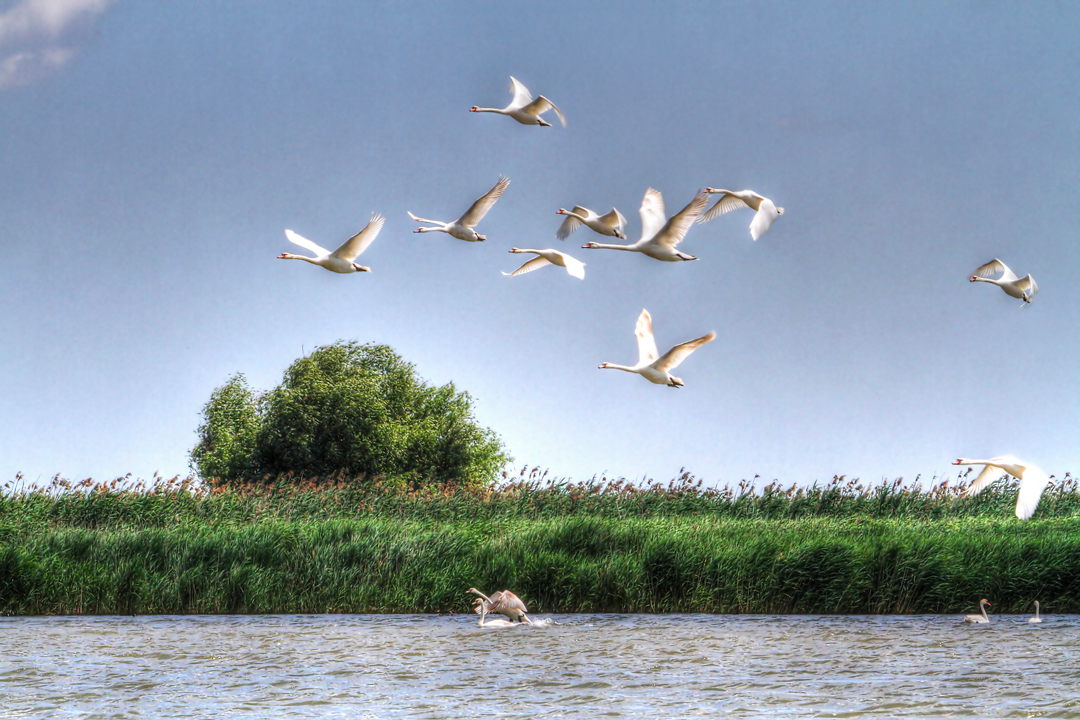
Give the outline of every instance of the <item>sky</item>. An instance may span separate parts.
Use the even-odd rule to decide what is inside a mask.
[[[1058,476],[1080,470],[1080,237],[1080,6],[1068,3],[547,2],[543,3],[135,2],[128,0],[17,0],[0,3],[0,248],[0,483],[22,472],[28,481],[186,474],[202,408],[213,390],[240,371],[255,389],[271,389],[301,354],[340,340],[389,344],[433,384],[451,383],[474,396],[477,421],[499,433],[515,462],[576,481],[602,475],[666,481],[685,469],[712,486],[754,477],[804,485],[842,474],[870,481],[949,474],[955,458],[1015,454]],[[759,242],[750,240],[748,209],[691,228],[680,248],[700,261],[664,264],[636,254],[580,248],[604,238],[585,228],[559,242],[559,207],[622,211],[630,241],[640,238],[639,206],[647,187],[661,191],[670,215],[706,186],[756,190],[787,210]],[[674,390],[598,364],[636,362],[635,320],[648,308],[660,351],[715,329],[717,337],[677,368],[686,387]],[[363,227],[374,211],[388,220],[359,261],[374,272],[342,275],[275,256],[299,250],[285,239],[286,227],[332,249]],[[442,233],[417,234],[407,214],[452,221],[506,174],[512,183],[478,227],[486,243],[463,243]],[[560,106],[569,126],[535,127],[468,109],[508,105],[510,75]],[[995,256],[1040,285],[1031,307],[968,277]],[[587,264],[583,282],[554,267],[508,279],[526,257],[506,252],[513,246],[563,249]]]

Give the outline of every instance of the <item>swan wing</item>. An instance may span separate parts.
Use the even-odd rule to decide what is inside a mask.
[[[753,240],[756,241],[765,234],[779,215],[777,209],[773,203],[767,199],[762,199],[760,206],[751,223],[750,229]]]
[[[414,221],[432,224],[435,225],[445,225],[445,223],[441,221],[438,221],[421,218],[415,215],[409,211],[407,211],[408,214]]]
[[[626,224],[626,220],[617,209],[613,208],[609,213],[599,217],[600,221],[612,227],[622,230]]]
[[[710,221],[715,218],[737,209],[749,208],[749,205],[742,199],[733,194],[729,191],[721,190],[722,194],[720,198],[716,204],[698,218],[698,223],[705,223]]]
[[[716,333],[712,331],[706,335],[696,339],[677,345],[671,349],[663,356],[652,365],[660,371],[669,371],[675,368],[688,356],[699,347],[710,342],[716,338]]]
[[[662,194],[652,188],[648,188],[643,199],[640,209],[640,213],[642,224],[642,240],[648,241],[658,233],[665,223],[665,212]]]
[[[384,223],[384,217],[377,213],[372,215],[371,219],[365,228],[344,243],[334,251],[333,256],[347,261],[351,261],[364,252],[373,241],[380,231]]]
[[[510,104],[504,110],[514,110],[522,108],[532,102],[533,98],[529,90],[512,76],[510,76],[511,82],[510,89],[513,94],[513,98]]]
[[[565,268],[570,275],[579,279],[584,279],[584,269],[585,263],[567,254],[560,251],[552,251],[562,259]]]
[[[315,243],[286,228],[285,233],[289,241],[314,253],[319,256],[325,256],[329,255],[329,251]]]
[[[651,316],[646,309],[643,309],[636,323],[635,330],[635,334],[638,343],[639,355],[638,366],[641,367],[648,365],[656,361],[659,356],[658,351],[653,334]]]
[[[1009,281],[1015,281],[1018,277],[1002,262],[996,258],[977,268],[973,274],[978,277],[990,278],[1000,272],[1003,273],[1000,280]]]
[[[1031,517],[1037,508],[1043,492],[1051,480],[1039,468],[1032,466],[1027,466],[1024,471],[1020,486],[1015,513],[1019,519],[1025,520]]]
[[[1035,295],[1038,291],[1038,287],[1030,274],[1029,274],[1023,278],[1016,281],[1015,284],[1018,289],[1027,294],[1029,299]]]
[[[559,240],[564,240],[577,230],[583,222],[580,219],[568,214],[558,230],[556,236]],[[570,211],[583,217],[588,217],[591,211],[580,206],[576,206]]]
[[[503,193],[510,182],[509,178],[502,176],[494,187],[485,195],[476,201],[462,217],[457,221],[462,225],[468,227],[472,227],[479,223],[490,209]]]
[[[503,273],[505,275],[512,277],[528,273],[545,266],[552,264],[550,261],[543,257],[538,257],[528,261],[516,270],[509,274]]]
[[[703,191],[699,190],[692,201],[678,213],[670,218],[661,230],[652,238],[651,242],[673,249],[682,241],[686,233],[704,208],[708,201],[708,195]]]
[[[567,124],[564,116],[558,108],[548,99],[541,95],[521,109],[523,112],[538,116],[549,110],[554,110],[560,120],[563,127]]]
[[[522,612],[528,612],[524,602],[515,594],[507,590],[505,590],[492,596],[492,609],[496,612],[501,612],[504,610],[519,610]]]
[[[974,496],[991,484],[1005,476],[1005,471],[992,465],[986,465],[981,472],[965,491],[965,496]]]

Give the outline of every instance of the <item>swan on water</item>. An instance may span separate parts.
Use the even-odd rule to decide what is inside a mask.
[[[487,236],[478,234],[473,228],[480,222],[494,204],[504,192],[510,181],[507,177],[503,176],[489,192],[474,202],[467,212],[454,222],[448,223],[420,218],[408,211],[409,217],[418,222],[427,223],[438,227],[423,227],[415,229],[414,233],[437,232],[445,232],[458,239],[471,242],[485,241]]]
[[[985,282],[997,285],[1009,296],[1023,300],[1025,304],[1030,304],[1034,296],[1038,291],[1038,286],[1030,274],[1019,280],[1011,269],[998,259],[996,258],[976,269],[970,278],[970,282]],[[1002,273],[1000,277],[995,279],[990,276]]]
[[[532,253],[540,256],[530,260],[511,273],[502,273],[511,277],[531,272],[541,267],[552,265],[564,267],[570,275],[580,279],[584,279],[584,263],[562,252],[551,249],[545,249],[541,250],[512,248],[509,253]]]
[[[511,620],[533,624],[527,616],[527,608],[521,599],[509,590],[498,591],[490,597],[485,595],[475,588],[471,588],[466,592],[478,595],[480,599],[477,603],[476,613],[495,613],[502,614]]]
[[[1050,480],[1041,469],[1010,455],[985,460],[960,458],[951,464],[956,465],[985,465],[983,469],[964,493],[968,496],[974,496],[1006,473],[1021,480],[1015,513],[1020,520],[1029,519],[1036,510],[1043,492]]]
[[[697,260],[698,258],[676,250],[676,246],[682,241],[689,228],[707,204],[707,195],[701,190],[685,208],[665,222],[665,211],[661,193],[649,187],[645,194],[640,210],[643,230],[641,239],[637,242],[629,245],[621,245],[590,242],[582,247],[586,249],[608,249],[638,252],[657,260],[672,262]]]
[[[601,235],[612,236],[621,239],[627,239],[623,229],[626,225],[626,220],[617,209],[613,208],[608,214],[601,216],[589,209],[576,205],[570,212],[561,207],[556,213],[567,216],[558,229],[556,237],[563,241],[583,224]]]
[[[784,208],[777,208],[772,201],[751,190],[732,191],[708,187],[705,191],[708,194],[721,194],[720,200],[711,208],[699,217],[698,222],[705,223],[731,211],[744,208],[754,209],[756,213],[749,227],[754,241],[756,241],[766,233],[776,219],[784,213]]]
[[[372,242],[378,234],[384,223],[384,218],[378,214],[373,214],[368,224],[358,233],[349,239],[332,253],[324,248],[288,229],[284,231],[289,241],[316,254],[314,258],[306,256],[284,253],[277,256],[278,259],[287,259],[302,260],[322,267],[333,272],[344,274],[358,272],[371,272],[371,269],[353,262]]]
[[[477,607],[477,612],[480,613],[480,618],[477,626],[481,628],[494,627],[513,627],[520,624],[501,618],[494,618],[489,620],[485,620],[488,611],[483,607],[482,600],[481,605]]]
[[[513,94],[513,99],[507,107],[501,109],[473,106],[470,112],[483,112],[503,114],[511,117],[520,123],[528,125],[552,126],[540,116],[549,110],[554,110],[564,127],[566,127],[566,120],[562,113],[552,102],[542,95],[539,96],[534,100],[529,90],[512,76],[510,89]]]
[[[651,317],[647,310],[643,309],[636,323],[635,334],[638,343],[639,359],[635,366],[625,366],[605,362],[600,365],[599,369],[616,369],[638,374],[655,384],[666,385],[675,388],[681,387],[685,384],[681,379],[670,374],[670,370],[674,369],[699,347],[715,339],[717,333],[711,332],[704,336],[675,346],[662,356],[658,358],[658,351],[653,335]]]
[[[1035,611],[1035,616],[1028,619],[1028,623],[1041,623],[1042,621],[1040,614],[1040,605],[1038,600],[1034,601]]]
[[[985,598],[980,600],[980,607],[981,615],[971,614],[964,616],[964,622],[971,623],[985,624],[990,622],[985,608],[991,604]]]

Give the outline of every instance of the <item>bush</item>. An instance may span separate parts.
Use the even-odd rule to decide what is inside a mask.
[[[427,481],[481,484],[492,482],[510,459],[494,431],[476,425],[468,392],[457,392],[453,384],[430,388],[403,359],[387,346],[341,342],[320,348],[290,365],[279,387],[265,393],[253,393],[239,373],[215,391],[203,409],[198,442],[190,453],[191,465],[200,477],[230,483],[249,483],[286,473],[309,477],[348,476],[388,476],[403,482],[421,483]]]

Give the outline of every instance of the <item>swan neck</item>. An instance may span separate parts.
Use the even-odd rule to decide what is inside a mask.
[[[602,369],[615,369],[633,373],[637,373],[638,369],[634,367],[619,365],[618,364],[606,363]]]
[[[592,243],[594,249],[612,249],[616,250],[633,251],[637,249],[634,245],[625,245],[601,243],[596,243]]]
[[[478,107],[473,110],[475,112],[483,112],[494,113],[505,114],[503,109]]]
[[[318,265],[319,264],[316,258],[315,258],[287,253],[283,253],[282,256],[283,259],[288,259],[301,260],[309,262],[309,263]]]

